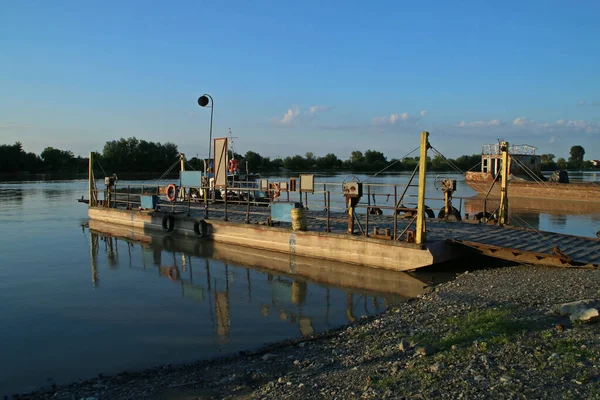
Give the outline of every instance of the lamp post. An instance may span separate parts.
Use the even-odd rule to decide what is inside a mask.
[[[202,107],[206,107],[210,102],[211,114],[210,124],[209,139],[209,167],[212,153],[212,132],[213,120],[214,102],[212,97],[208,94],[204,94],[204,95],[198,98],[198,104]]]
[[[211,162],[212,156],[212,130],[213,122],[214,102],[212,97],[208,94],[204,94],[198,98],[198,104],[202,107],[206,107],[210,102],[211,114],[209,136],[209,146],[208,169],[210,169]],[[206,189],[205,188],[204,201],[205,215],[205,219],[208,219],[208,197],[206,193]],[[210,178],[208,181],[210,187]]]

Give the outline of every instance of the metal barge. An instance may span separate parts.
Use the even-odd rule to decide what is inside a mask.
[[[370,193],[375,187],[354,179],[341,183],[346,210],[332,210],[331,188],[324,187],[322,191],[316,190],[313,175],[303,175],[285,182],[270,182],[264,179],[254,185],[228,187],[227,171],[229,163],[226,138],[214,139],[214,173],[183,171],[183,160],[179,186],[170,185],[171,191],[158,187],[152,195],[128,187],[126,192],[120,191],[107,179],[105,191],[98,191],[93,172],[93,158],[90,156],[89,190],[89,216],[92,220],[139,229],[145,232],[163,232],[168,235],[189,237],[201,241],[232,244],[287,254],[291,257],[301,256],[390,270],[405,271],[443,262],[467,255],[469,251],[475,251],[494,257],[528,263],[562,266],[583,266],[597,268],[600,264],[600,240],[512,227],[508,225],[508,143],[502,142],[502,174],[499,205],[492,213],[485,212],[476,219],[463,219],[460,211],[451,204],[456,181],[443,179],[440,189],[444,195],[444,204],[437,216],[425,206],[426,163],[430,133],[422,132],[420,146],[420,161],[409,182],[401,191],[394,185],[394,207],[370,205]],[[262,190],[270,194],[269,207],[258,207],[250,202],[250,191]],[[308,193],[324,195],[324,210],[306,210]],[[403,206],[409,187],[416,187],[418,191],[416,207]],[[215,194],[217,190],[238,193],[237,200],[230,200],[228,194],[217,201]],[[359,204],[366,191],[368,204]],[[160,193],[165,193],[169,201],[160,199]],[[200,193],[200,197],[192,198],[191,192]],[[412,184],[413,179],[418,177],[418,184]]]
[[[600,183],[590,182],[569,182],[566,171],[559,171],[554,181],[545,179],[541,172],[541,156],[536,153],[536,148],[529,145],[512,145],[508,150],[509,154],[508,173],[510,184],[511,198],[528,199],[541,199],[546,200],[545,210],[561,210],[560,201],[566,201],[573,202],[572,207],[578,207],[583,203],[591,203],[600,209]],[[465,181],[469,186],[480,194],[496,196],[500,196],[500,185],[490,187],[501,175],[502,155],[500,144],[491,144],[482,146],[480,172],[471,171],[465,172]]]

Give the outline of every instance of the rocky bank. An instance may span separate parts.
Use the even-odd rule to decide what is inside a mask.
[[[366,398],[447,399],[600,398],[600,324],[572,322],[568,313],[560,313],[560,306],[564,303],[586,299],[600,299],[600,271],[550,268],[521,265],[463,273],[455,280],[436,287],[432,292],[406,303],[395,305],[386,312],[339,329],[310,337],[276,344],[234,356],[187,365],[167,366],[109,377],[100,376],[92,380],[19,396],[30,399],[246,399],[336,399]]]

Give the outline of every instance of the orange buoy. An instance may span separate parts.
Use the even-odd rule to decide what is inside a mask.
[[[166,191],[166,195],[167,199],[171,202],[173,202],[176,200],[177,196],[177,186],[174,184],[169,184],[167,187]]]

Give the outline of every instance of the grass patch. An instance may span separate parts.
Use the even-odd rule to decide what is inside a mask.
[[[393,388],[396,382],[397,382],[397,378],[389,376],[384,377],[374,376],[375,377],[370,377],[371,384],[375,387],[381,390],[387,390]]]
[[[511,336],[523,331],[527,326],[521,321],[511,318],[512,309],[506,308],[502,309],[479,310],[468,313],[465,316],[448,318],[445,323],[451,327],[450,331],[441,337],[432,334],[418,335],[410,339],[422,344],[428,344],[439,350],[445,350],[449,349],[454,345],[460,346],[470,344],[475,340],[479,341],[484,351],[488,344],[505,344],[509,342]]]
[[[455,328],[448,333],[439,341],[438,346],[442,349],[457,345],[469,344],[476,340],[482,341],[485,347],[485,341],[497,344],[508,341],[509,337],[526,329],[525,323],[511,318],[511,309],[489,309],[491,310],[475,311],[471,312],[460,318],[452,317],[445,322]]]

